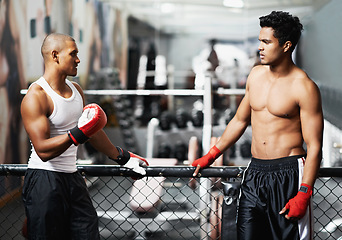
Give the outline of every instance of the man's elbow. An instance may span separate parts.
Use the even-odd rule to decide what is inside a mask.
[[[46,162],[54,158],[56,156],[52,156],[54,155],[48,153],[44,153],[36,151],[36,152],[40,159],[44,162]]]
[[[308,145],[307,143],[307,152],[313,154],[311,155],[316,155],[321,161],[322,157],[322,144],[318,143],[314,144],[313,143],[309,143]]]

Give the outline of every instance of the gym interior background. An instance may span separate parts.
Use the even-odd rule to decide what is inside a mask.
[[[1,0],[0,8],[0,164],[27,164],[30,148],[28,139],[21,122],[20,105],[25,89],[43,74],[43,63],[39,48],[46,34],[53,32],[65,33],[74,37],[77,43],[81,62],[78,68],[78,76],[74,78],[87,92],[87,102],[98,102],[106,111],[109,121],[105,129],[114,143],[123,146],[145,157],[177,159],[177,165],[188,165],[189,144],[195,136],[199,142],[197,154],[201,154],[202,147],[201,142],[204,133],[203,122],[205,116],[203,96],[191,90],[204,90],[205,81],[210,81],[214,93],[210,114],[213,138],[220,136],[242,97],[244,85],[250,69],[257,61],[257,53],[259,27],[258,17],[269,13],[273,10],[284,10],[298,16],[304,25],[304,31],[294,55],[295,60],[319,86],[322,96],[325,121],[322,167],[341,167],[342,130],[342,80],[342,50],[340,46],[342,18],[342,2],[338,0],[271,0],[246,1],[196,0],[187,1],[161,0]],[[249,160],[250,132],[249,128],[241,140],[225,154],[222,165],[229,166],[245,166]],[[20,191],[21,181],[0,175],[0,213],[13,199],[8,192]],[[102,156],[98,155],[86,144],[79,151],[80,164],[111,164]],[[181,90],[178,94],[141,94],[137,91],[112,94],[94,94],[93,90],[174,90]],[[237,90],[235,95],[224,94],[224,89]],[[241,4],[231,7],[231,2]],[[342,219],[340,212],[335,219]],[[150,128],[153,135],[148,139]],[[182,90],[187,90],[189,94],[183,94]],[[336,184],[342,186],[338,179]],[[16,199],[21,199],[17,193]]]

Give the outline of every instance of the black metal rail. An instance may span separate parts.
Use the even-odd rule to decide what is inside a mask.
[[[115,165],[78,165],[77,168],[82,174],[90,176],[122,176],[137,177],[137,174],[130,170],[126,168]],[[184,166],[177,166],[173,167],[146,167],[146,176],[156,177],[160,176],[167,177],[191,177],[195,169],[194,167]],[[234,178],[242,177],[243,172],[245,169],[245,167],[230,166],[224,167],[211,167],[201,170],[199,177],[211,177]],[[27,164],[0,164],[0,176],[6,176],[10,175],[17,176],[24,176],[27,169]],[[336,167],[332,168],[320,168],[319,173],[319,177],[342,177],[342,167]]]

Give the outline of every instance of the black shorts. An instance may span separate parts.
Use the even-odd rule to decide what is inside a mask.
[[[279,212],[283,209],[287,202],[297,194],[301,182],[305,159],[305,156],[292,156],[273,160],[263,160],[252,158],[250,163],[245,172],[241,187],[237,221],[238,235],[238,239],[242,240],[253,239],[261,239],[280,240],[312,239],[313,226],[312,202],[308,207],[306,215],[301,219],[297,221],[290,221],[285,218],[284,214],[280,215]]]
[[[27,217],[28,233],[30,239],[59,239],[78,239],[83,240],[88,239],[90,240],[99,239],[98,219],[96,211],[92,204],[85,182],[81,174],[77,172],[73,173],[64,173],[34,169],[28,169],[25,175],[23,190],[23,200]]]

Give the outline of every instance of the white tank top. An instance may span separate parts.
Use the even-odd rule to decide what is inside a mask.
[[[83,109],[83,100],[81,95],[74,85],[70,81],[66,79],[66,84],[71,88],[72,92],[72,96],[69,98],[65,98],[56,93],[50,86],[43,77],[34,82],[32,85],[35,83],[42,87],[52,100],[54,106],[52,114],[48,117],[50,126],[50,138],[60,135],[66,134],[68,130],[69,130],[76,126],[79,119],[82,113]],[[40,159],[35,150],[32,144],[32,151],[29,160],[28,164],[28,168],[35,169],[41,169],[54,171],[61,172],[71,173],[77,171],[76,164],[76,154],[77,148],[75,145],[71,145],[66,151],[59,156],[45,162]]]

